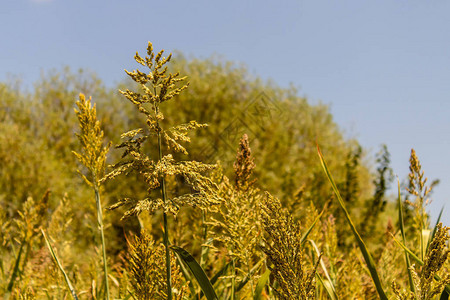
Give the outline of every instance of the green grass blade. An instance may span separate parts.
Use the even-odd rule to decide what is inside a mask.
[[[127,300],[131,298],[132,296],[133,295],[129,294],[124,298],[123,299],[123,300]]]
[[[0,260],[0,266],[1,276],[2,278],[5,277],[5,273],[4,269],[3,260]]]
[[[105,287],[106,299],[109,300],[110,298],[109,294],[110,295],[108,279],[108,269],[107,265],[106,248],[106,244],[104,234],[104,229],[102,212],[102,208],[100,198],[100,194],[97,185],[94,186],[95,197],[97,209],[97,220],[100,231],[101,236],[102,248],[102,253],[103,265],[104,277]]]
[[[170,248],[171,250],[180,255],[181,258],[187,265],[196,279],[208,300],[214,300],[218,299],[218,298],[210,281],[205,273],[203,269],[195,259],[189,252],[182,248],[177,246],[172,245]]]
[[[232,273],[231,290],[231,300],[234,300],[235,298],[236,290],[235,286],[236,282],[236,263],[235,265],[236,259],[234,258],[232,258]]]
[[[307,240],[310,242],[314,249],[319,259],[321,267],[329,283],[328,287],[322,280],[322,283],[331,299],[338,299],[335,288],[329,275],[324,262],[322,260],[320,251],[317,246],[313,240]]]
[[[440,222],[444,208],[445,207],[442,207],[439,214],[435,225],[432,232],[431,236],[428,241],[426,250],[427,250],[428,253],[428,247],[433,239],[434,239],[437,229],[437,226]]]
[[[306,241],[308,236],[316,224],[323,214],[324,212],[324,210],[322,210],[320,214],[319,214],[311,225],[306,232],[302,235],[301,240],[301,244],[303,245]]]
[[[11,292],[17,276],[19,272],[19,268],[22,255],[24,246],[26,243],[26,238],[25,236],[23,240],[21,243],[18,254],[15,261],[14,266],[7,289],[8,299],[9,297],[9,295]]]
[[[181,271],[186,280],[189,282],[189,288],[192,295],[196,294],[196,290],[193,284],[193,282],[190,274],[186,267],[186,265],[179,254],[175,252],[175,255],[177,259],[180,266]],[[198,299],[199,299],[202,297],[200,296]]]
[[[325,282],[320,275],[321,274],[316,273],[316,277],[318,278],[322,285],[325,289],[331,300],[336,300],[333,288],[332,283],[327,280]]]
[[[220,277],[224,275],[226,272],[228,268],[231,264],[231,261],[230,261],[212,277],[210,281],[212,285],[214,285]],[[203,291],[200,291],[196,296],[194,299],[201,299],[201,298],[204,294],[203,295]]]
[[[48,248],[56,264],[62,273],[64,277],[66,283],[70,291],[73,298],[73,299],[78,300],[78,298],[76,294],[76,292],[69,279],[67,275],[57,257],[45,233],[41,228],[41,230],[42,234],[44,238]]]
[[[331,184],[335,194],[343,211],[347,221],[350,226],[353,233],[357,241],[359,247],[362,253],[370,273],[380,299],[384,300],[388,299],[382,287],[382,285],[372,257],[360,235],[356,229],[346,208],[343,200],[330,172],[329,171],[326,163],[318,145],[317,146],[318,154],[323,168]]]
[[[229,262],[220,270],[211,278],[210,282],[214,285],[220,277],[224,275],[226,272],[228,268],[231,264],[231,261]]]
[[[398,202],[399,222],[402,238],[404,244],[406,244],[405,230],[404,228],[403,207],[401,199],[400,183],[397,177],[398,189],[398,196],[397,200]],[[410,267],[411,265],[409,257],[407,252],[405,249],[405,258],[406,262],[409,281],[410,289],[414,294],[416,294],[415,287]]]
[[[267,283],[269,279],[271,271],[268,268],[259,279],[257,283],[257,285],[255,289],[254,294],[253,300],[261,300],[261,298],[263,290]]]
[[[213,238],[209,238],[206,242],[202,244],[201,249],[200,261],[200,265],[203,267],[204,266],[206,261],[209,254],[209,249],[211,248],[208,246],[212,244],[214,240]],[[205,237],[206,239],[206,235],[205,233]]]
[[[202,219],[203,231],[203,235],[202,239],[203,241],[207,240],[201,246],[200,265],[204,268],[209,252],[210,247],[206,246],[212,244],[214,239],[212,238],[207,239],[208,232],[208,228],[206,222],[206,212],[202,210]]]

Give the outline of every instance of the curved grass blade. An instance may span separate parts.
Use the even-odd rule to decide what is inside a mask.
[[[398,187],[398,199],[397,197],[398,202],[398,206],[399,218],[400,227],[403,243],[406,244],[405,230],[404,228],[403,207],[401,199],[400,183],[397,177]],[[411,265],[409,257],[407,252],[405,249],[405,258],[406,262],[409,281],[410,289],[414,294],[416,294],[415,287],[410,267]]]
[[[63,274],[65,281],[71,293],[72,297],[76,300],[78,300],[78,298],[76,294],[76,292],[69,279],[67,275],[57,257],[45,233],[41,228],[41,230],[42,234],[44,238],[48,248],[55,262],[60,270]]]
[[[131,296],[133,295],[129,294],[124,298],[123,299],[123,300],[127,300],[131,298]]]
[[[303,245],[306,241],[308,236],[316,224],[323,214],[324,213],[324,209],[323,209],[320,214],[319,214],[311,225],[306,232],[302,235],[301,240],[301,245]]]
[[[17,276],[19,272],[19,267],[23,251],[24,246],[26,242],[26,238],[25,236],[23,240],[21,243],[19,250],[19,252],[16,259],[9,283],[7,287],[7,293],[5,299],[9,298],[11,292]]]
[[[325,289],[329,297],[333,300],[337,300],[337,299],[334,295],[333,285],[327,280],[324,281],[320,275],[321,274],[316,273],[317,278],[318,278],[322,285]]]
[[[180,266],[181,271],[186,280],[189,282],[189,289],[192,295],[196,294],[196,290],[193,284],[193,282],[188,270],[187,271],[186,265],[183,260],[179,254],[175,252],[175,255],[177,259]],[[201,296],[197,298],[195,299],[200,299],[201,297]]]
[[[231,261],[229,262],[220,270],[211,278],[210,282],[214,285],[220,277],[224,275],[228,268],[231,264]]]
[[[267,269],[259,279],[257,283],[257,285],[255,289],[254,294],[253,300],[261,300],[261,298],[262,292],[268,281],[271,273],[270,269]]]
[[[327,292],[331,299],[338,299],[335,288],[329,275],[324,262],[321,256],[321,254],[317,246],[313,240],[307,240],[310,242],[319,258],[320,264],[323,271],[329,284],[327,285],[323,282],[321,278],[320,279]],[[318,276],[317,272],[316,273]]]
[[[427,249],[426,253],[427,251],[428,253],[428,248],[431,242],[434,238],[437,230],[437,226],[440,222],[444,208],[445,207],[442,207],[439,214],[435,225],[432,232],[431,236],[428,241],[426,251]]]
[[[195,259],[189,252],[182,248],[177,246],[172,245],[170,248],[171,250],[180,255],[181,258],[187,265],[196,279],[208,300],[214,300],[218,299],[218,298],[210,281],[205,273],[203,269]]]
[[[318,153],[320,160],[321,164],[331,184],[335,194],[343,211],[347,221],[350,226],[353,233],[357,241],[359,247],[362,253],[370,273],[380,299],[384,300],[388,300],[388,299],[384,291],[377,271],[372,257],[365,244],[352,221],[350,216],[345,206],[344,202],[328,168],[323,156],[318,145],[317,146]]]
[[[207,247],[212,244],[214,240],[213,238],[209,238],[206,242],[202,244],[201,251],[200,260],[200,264],[202,267],[204,266],[207,259],[209,253],[210,247]],[[205,237],[206,239],[206,236]]]
[[[212,285],[214,285],[220,277],[224,275],[226,272],[228,268],[231,264],[232,262],[230,261],[220,270],[212,277],[210,281]],[[196,296],[194,299],[202,299],[200,298],[204,295],[203,291],[200,291]]]

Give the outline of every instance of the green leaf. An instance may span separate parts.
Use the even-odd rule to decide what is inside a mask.
[[[210,281],[205,273],[203,269],[195,259],[189,252],[182,248],[177,246],[171,245],[170,249],[179,255],[180,255],[181,259],[186,263],[189,268],[199,284],[203,292],[208,300],[214,300],[218,299],[218,298]]]
[[[132,296],[133,295],[129,294],[122,300],[127,300],[131,298]]]
[[[335,300],[337,299],[335,295],[335,292],[333,286],[330,281],[326,280],[322,280],[324,279],[319,275],[321,274],[316,273],[317,278],[318,278],[322,285],[325,289],[330,298],[330,299]]]
[[[228,268],[231,264],[232,262],[230,261],[220,270],[212,277],[210,281],[212,285],[214,285],[220,277],[224,275],[226,272]],[[194,299],[201,299],[201,298],[204,294],[203,295],[203,291],[200,291],[196,296]]]
[[[73,298],[73,299],[78,300],[78,298],[76,294],[76,292],[69,279],[67,275],[57,257],[44,231],[41,229],[42,234],[44,238],[48,248],[56,264],[60,270],[63,274],[65,281],[70,291]]]
[[[214,285],[220,277],[224,275],[228,268],[231,264],[231,261],[229,262],[220,270],[212,277],[210,281]]]
[[[319,214],[311,225],[306,232],[302,235],[301,240],[301,244],[303,245],[306,241],[308,236],[322,215],[323,215],[324,211],[323,209],[320,214]]]
[[[255,289],[254,294],[253,300],[260,300],[261,298],[262,292],[268,281],[270,276],[271,271],[268,268],[259,279],[257,285]]]
[[[189,288],[192,295],[196,294],[196,290],[193,284],[193,281],[189,272],[186,267],[186,265],[184,262],[184,261],[179,254],[175,252],[175,255],[179,263],[181,271],[186,280],[189,282]],[[200,299],[201,297],[201,296],[197,298]]]
[[[24,246],[26,243],[26,235],[21,243],[18,255],[17,256],[15,261],[13,270],[9,283],[7,287],[7,291],[5,299],[8,299],[12,290],[14,284],[17,276],[19,272],[19,267]]]
[[[205,260],[206,262],[209,253],[209,249],[211,249],[206,245],[210,245],[212,244],[214,240],[213,238],[209,238],[206,242],[202,244],[201,250],[200,261],[200,265],[203,267],[205,264]],[[205,229],[204,240],[206,237],[206,231]]]
[[[428,251],[428,247],[433,239],[434,239],[437,229],[438,224],[440,223],[440,219],[441,219],[444,208],[445,207],[442,207],[439,214],[435,225],[432,232],[431,236],[428,241],[426,251],[427,249],[426,254]]]
[[[328,168],[323,156],[318,145],[317,146],[318,154],[323,168],[331,184],[335,194],[343,211],[347,221],[350,226],[353,233],[355,237],[359,247],[362,253],[374,283],[380,299],[384,300],[388,300],[388,299],[382,287],[380,279],[376,269],[375,264],[372,257],[365,244],[352,221],[350,216],[345,206],[344,202]]]
[[[403,207],[401,199],[400,183],[397,177],[398,187],[398,196],[397,201],[398,199],[398,204],[399,220],[403,243],[406,244],[405,230],[404,228]],[[410,267],[411,265],[409,257],[407,252],[405,249],[405,258],[406,262],[409,281],[410,289],[414,294],[416,293],[411,270]]]

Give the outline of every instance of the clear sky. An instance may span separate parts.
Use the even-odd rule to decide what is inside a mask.
[[[158,1],[112,0],[106,1],[84,0],[0,0],[0,82],[14,75],[20,76],[27,86],[38,79],[42,71],[69,65],[74,69],[85,68],[95,71],[107,85],[112,85],[124,78],[123,69],[132,66],[134,51],[144,52],[148,40],[152,41],[156,49],[179,50],[188,55],[205,58],[218,53],[228,60],[245,63],[252,73],[266,79],[270,78],[282,86],[293,84],[300,87],[300,94],[306,96],[314,103],[320,101],[329,104],[336,121],[349,137],[356,137],[373,156],[378,150],[380,144],[386,143],[391,153],[394,172],[402,179],[407,178],[410,149],[415,149],[430,180],[438,178],[442,181],[435,191],[430,209],[434,218],[442,206],[448,204],[443,216],[444,223],[450,224],[449,194],[450,190],[450,1],[387,0],[369,1],[354,0],[264,1]]]

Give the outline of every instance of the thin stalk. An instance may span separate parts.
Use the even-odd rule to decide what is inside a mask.
[[[234,300],[235,298],[235,283],[236,273],[235,258],[233,258],[232,261],[232,277],[231,294],[231,300]]]
[[[167,285],[167,292],[168,300],[172,300],[172,293],[171,270],[171,264],[170,257],[169,240],[168,225],[167,214],[163,211],[164,235],[163,240],[165,248],[166,254],[166,263]],[[159,126],[159,122],[157,122],[157,126],[158,130],[157,134],[158,142],[159,161],[163,160],[162,159],[162,150],[161,131]],[[161,181],[161,191],[163,203],[166,203],[167,197],[166,195],[165,180],[164,176],[162,176]],[[157,105],[155,108],[156,117],[159,111],[159,107]]]
[[[398,203],[399,221],[402,238],[404,244],[406,245],[406,239],[404,225],[403,208],[401,198],[400,183],[397,177],[398,187]],[[407,252],[405,249],[405,257],[407,268],[409,281],[410,289],[415,295],[416,292],[410,267],[411,265],[409,257]]]
[[[104,276],[106,292],[106,299],[109,300],[109,296],[110,292],[109,291],[108,274],[107,261],[106,254],[106,250],[104,234],[104,230],[102,212],[102,208],[100,198],[99,190],[97,184],[95,183],[94,185],[95,197],[97,208],[97,220],[101,235],[102,246],[103,262],[104,272]]]
[[[347,209],[346,208],[343,200],[331,174],[328,169],[327,165],[318,145],[317,144],[317,148],[321,164],[331,184],[335,194],[340,206],[344,212],[345,217],[355,237],[362,254],[369,270],[380,299],[384,300],[388,299],[383,289],[378,273],[376,269],[374,260],[367,247],[362,239],[353,222]]]
[[[202,210],[202,215],[203,233],[203,241],[201,248],[200,264],[203,268],[205,264],[205,254],[208,248],[209,247],[205,246],[207,236],[207,232],[206,217],[205,211]]]
[[[163,216],[164,220],[164,243],[166,251],[166,266],[167,280],[168,300],[172,300],[172,290],[171,273],[171,269],[170,254],[169,250],[168,233],[168,228],[167,215],[164,211]]]
[[[63,275],[68,288],[74,300],[78,300],[78,298],[75,290],[71,283],[69,278],[67,274],[64,270],[58,258],[51,245],[49,240],[44,232],[41,228],[41,232],[43,236],[51,255],[54,261],[60,270]],[[59,281],[58,279],[58,285],[57,283],[59,294],[60,292],[59,299],[62,299],[61,290],[59,286]]]
[[[421,230],[419,231],[420,243],[420,250],[421,258],[423,261],[425,256],[424,249],[423,244],[424,246],[423,237],[423,231],[425,228],[424,229],[423,214],[423,204],[420,209],[420,224]],[[421,203],[423,203],[422,198],[420,202]]]
[[[252,298],[254,298],[255,297],[254,290],[253,277],[250,278],[251,293]],[[249,275],[251,271],[249,262],[248,253],[246,253],[246,257],[248,273]]]
[[[24,246],[26,243],[26,237],[27,239],[26,233],[19,249],[19,252],[16,259],[11,277],[9,283],[7,287],[7,292],[9,293],[11,292],[17,276],[19,271],[20,262],[22,255]]]

